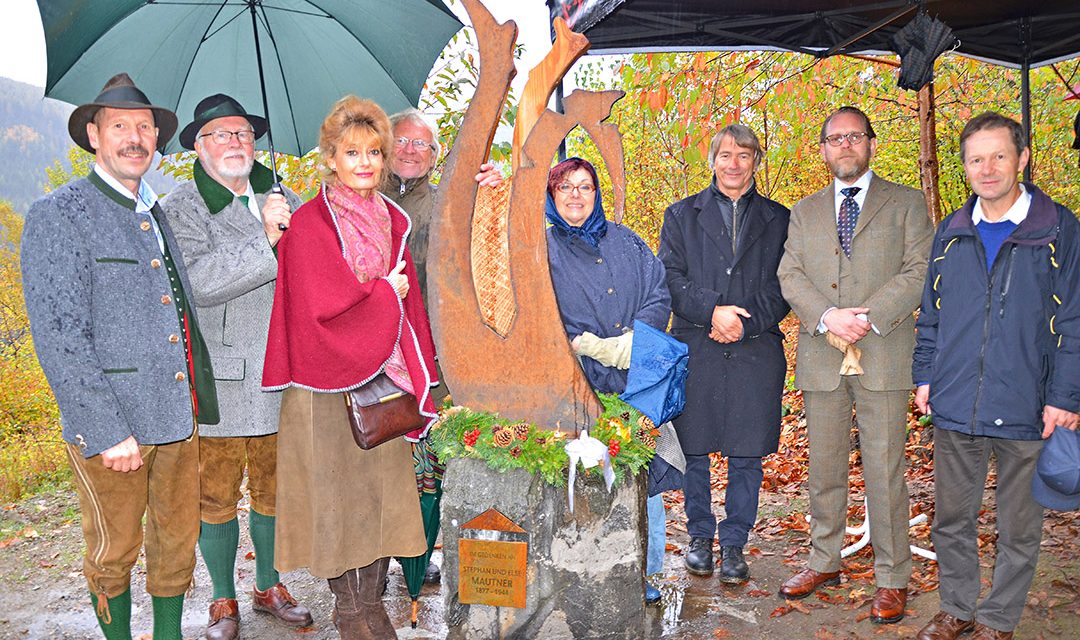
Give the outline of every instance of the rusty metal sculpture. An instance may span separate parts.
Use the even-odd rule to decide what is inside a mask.
[[[483,194],[487,202],[477,203],[478,188],[471,176],[487,157],[514,71],[512,51],[517,30],[513,22],[498,24],[479,0],[463,0],[477,33],[481,63],[478,84],[444,171],[433,220],[429,253],[429,296],[443,372],[456,403],[572,433],[591,424],[603,410],[573,354],[561,323],[549,273],[543,212],[547,173],[560,141],[575,127],[580,125],[594,138],[615,183],[616,219],[621,218],[625,191],[621,139],[615,125],[601,124],[622,92],[575,92],[566,99],[564,115],[542,109],[555,84],[588,46],[584,38],[560,26],[560,40],[530,78],[529,105],[515,138],[525,144],[514,152],[516,175],[499,191]]]

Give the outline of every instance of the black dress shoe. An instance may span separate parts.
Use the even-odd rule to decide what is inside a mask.
[[[685,555],[685,564],[689,572],[694,575],[701,576],[712,576],[714,569],[714,565],[712,549],[712,539],[704,538],[692,538]]]
[[[727,583],[741,583],[749,580],[749,569],[747,564],[744,560],[742,548],[738,546],[721,546],[720,581]]]
[[[425,572],[423,582],[426,584],[436,584],[441,582],[441,572],[439,567],[433,562],[430,561]]]

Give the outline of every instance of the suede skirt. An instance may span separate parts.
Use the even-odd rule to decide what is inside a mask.
[[[426,552],[426,545],[410,446],[402,437],[365,451],[353,442],[342,393],[318,393],[291,387],[283,392],[278,436],[275,568],[282,572],[305,568],[316,577],[336,578],[348,570],[367,566],[385,556],[413,557]]]

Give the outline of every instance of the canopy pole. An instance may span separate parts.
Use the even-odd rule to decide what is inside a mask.
[[[248,0],[248,6],[251,16],[260,86],[265,117],[267,121],[267,134],[271,164],[276,192],[281,193],[280,183],[276,169],[276,160],[268,107],[268,100],[265,82],[257,20],[255,5],[255,0]]]
[[[1030,18],[1022,17],[1020,24],[1020,32],[1021,50],[1024,55],[1021,66],[1021,109],[1022,127],[1028,142],[1029,149],[1033,148],[1031,120],[1030,81],[1030,52],[1031,48],[1030,31]],[[1024,170],[1024,180],[1030,183],[1032,179],[1032,163],[1029,155],[1029,160]]]
[[[1022,127],[1027,138],[1029,149],[1033,146],[1031,134],[1031,111],[1030,88],[1030,62],[1026,56],[1021,67],[1021,95]],[[1024,170],[1024,180],[1028,182],[1032,181],[1032,170],[1030,158]]]

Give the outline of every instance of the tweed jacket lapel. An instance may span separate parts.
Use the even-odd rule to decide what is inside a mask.
[[[806,206],[802,209],[803,215],[808,215],[810,219],[805,227],[813,230],[813,243],[818,250],[833,249],[840,250],[840,245],[837,230],[836,214],[834,200],[834,184],[831,180],[826,187],[807,197]]]
[[[853,236],[856,237],[865,229],[870,222],[888,202],[890,198],[890,188],[889,183],[878,177],[876,173],[872,176],[869,188],[857,221]]]

